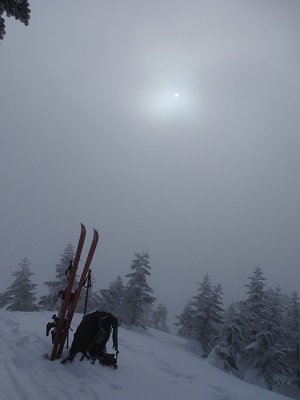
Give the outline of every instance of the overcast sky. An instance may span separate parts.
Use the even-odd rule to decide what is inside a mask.
[[[159,302],[166,304],[171,315],[180,313],[188,299],[197,293],[198,284],[208,272],[213,284],[222,283],[225,303],[244,298],[248,278],[259,263],[270,286],[280,285],[284,292],[299,291],[300,265],[300,4],[298,0],[179,0],[51,1],[30,0],[31,18],[28,28],[13,18],[6,18],[6,35],[0,47],[0,183],[1,187],[0,218],[1,292],[13,282],[12,274],[25,255],[30,260],[35,284],[54,279],[55,266],[69,241],[76,247],[82,221],[88,229],[87,242],[91,240],[93,227],[100,232],[100,241],[92,266],[96,288],[104,288],[120,274],[123,278],[129,271],[135,252],[149,251],[152,274],[149,281]]]

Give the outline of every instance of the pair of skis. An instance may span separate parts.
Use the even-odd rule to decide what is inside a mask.
[[[81,223],[81,231],[79,240],[69,279],[67,287],[64,294],[64,297],[60,312],[58,316],[58,320],[53,345],[53,349],[50,358],[51,361],[58,359],[61,357],[64,346],[70,327],[75,310],[83,287],[96,249],[99,238],[98,232],[94,229],[94,233],[93,238],[86,261],[84,268],[81,275],[80,280],[74,294],[72,292],[73,285],[75,280],[77,270],[86,235],[86,227]]]

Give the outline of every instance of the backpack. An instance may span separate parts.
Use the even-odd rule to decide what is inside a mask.
[[[81,362],[85,357],[92,360],[93,365],[97,359],[102,365],[109,365],[117,369],[118,341],[118,319],[110,313],[98,311],[95,311],[84,316],[74,335],[74,338],[67,358],[62,361],[63,364],[68,361],[72,362],[77,353],[82,353]],[[111,332],[112,330],[113,347],[116,351],[116,355],[106,353],[106,345],[110,337]]]

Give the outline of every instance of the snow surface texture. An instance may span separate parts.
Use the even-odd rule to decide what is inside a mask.
[[[4,400],[110,400],[116,399],[129,400],[199,400],[283,400],[289,398],[250,384],[220,370],[211,365],[187,345],[187,340],[154,329],[142,330],[119,328],[119,357],[117,370],[97,364],[93,365],[87,360],[80,362],[78,354],[73,363],[62,365],[59,360],[50,361],[44,357],[46,353],[50,354],[52,349],[51,339],[45,335],[47,321],[51,321],[52,312],[14,312],[0,311],[0,347],[1,351],[0,378],[0,398]],[[74,332],[83,316],[76,314],[72,326]],[[113,353],[111,340],[106,350]]]

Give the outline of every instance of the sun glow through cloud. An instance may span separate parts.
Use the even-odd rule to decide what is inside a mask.
[[[144,93],[139,93],[138,99],[134,102],[136,106],[135,111],[144,118],[157,123],[169,121],[171,122],[178,121],[190,123],[202,115],[202,105],[199,98],[199,95],[195,96],[195,95],[190,88],[179,92],[168,88],[158,87],[157,87]]]

